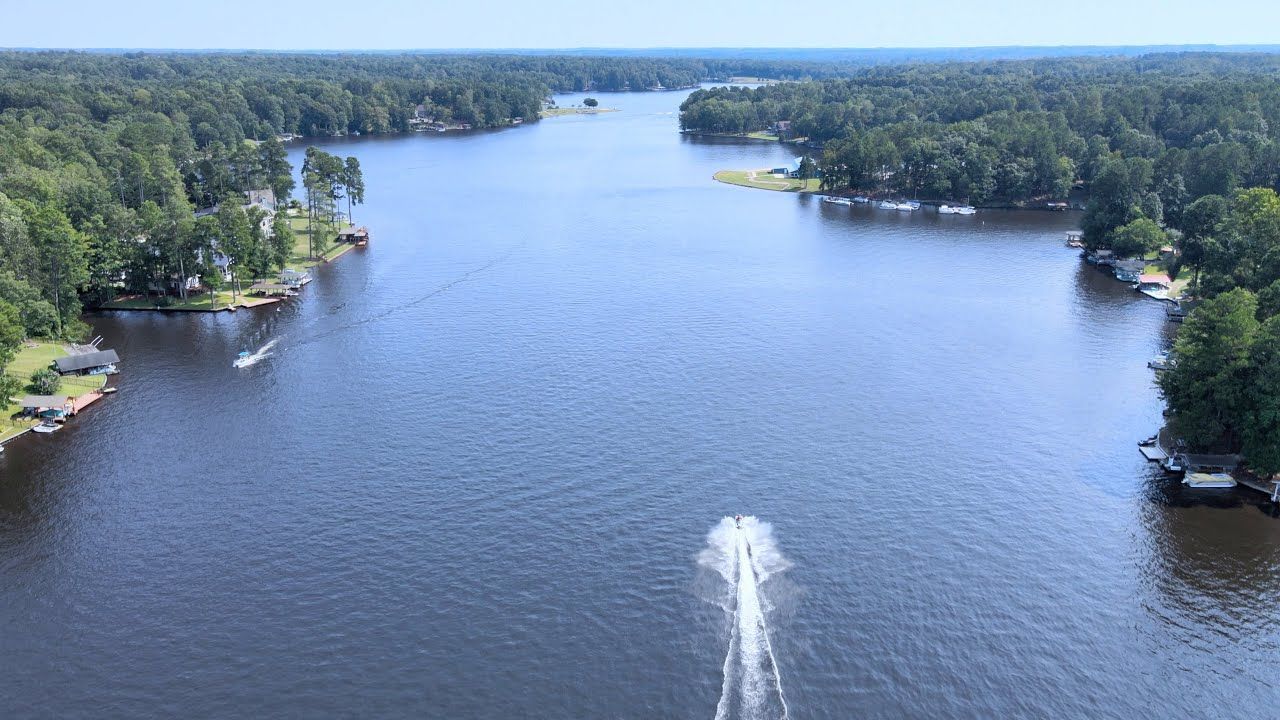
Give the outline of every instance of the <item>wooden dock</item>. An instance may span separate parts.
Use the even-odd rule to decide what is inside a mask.
[[[1280,501],[1280,481],[1274,481],[1267,483],[1244,473],[1240,473],[1235,479],[1240,484],[1265,494],[1271,498],[1273,502]]]
[[[1151,445],[1149,446],[1139,446],[1140,451],[1147,461],[1152,462],[1161,462],[1168,458],[1168,454],[1158,445]]]

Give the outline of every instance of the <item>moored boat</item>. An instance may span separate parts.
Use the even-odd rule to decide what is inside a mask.
[[[972,215],[976,214],[976,208],[969,206],[962,206],[956,209],[956,214],[965,215]]]
[[[881,209],[887,209],[894,210],[898,208],[898,204],[893,201],[889,200],[882,200],[876,205]]]
[[[1231,488],[1236,486],[1237,482],[1231,475],[1224,473],[1207,473],[1193,472],[1187,474],[1181,482],[1193,488]]]
[[[895,208],[896,210],[901,211],[910,212],[919,208],[913,205],[909,202],[896,203]]]
[[[958,213],[958,208],[948,205],[944,204],[939,206],[938,211],[939,214],[954,214]]]
[[[45,420],[40,424],[32,428],[32,431],[38,433],[52,433],[61,428],[61,426],[50,420]]]
[[[865,204],[870,202],[869,198],[860,195],[852,197],[852,202],[860,204]]]

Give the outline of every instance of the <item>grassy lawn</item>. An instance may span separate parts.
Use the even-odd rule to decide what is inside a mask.
[[[322,257],[316,258],[309,255],[307,231],[308,227],[308,219],[304,217],[289,217],[289,223],[295,234],[295,244],[286,266],[295,269],[309,269],[323,262],[330,261],[350,250],[354,245],[347,243],[336,243],[337,227],[326,223],[318,223],[315,241]]]
[[[179,311],[203,311],[222,310],[234,304],[238,306],[251,307],[266,303],[265,298],[247,296],[237,292],[234,297],[230,289],[224,289],[217,292],[216,301],[211,302],[208,292],[191,293],[185,300],[174,297],[168,298],[168,303],[159,305],[160,309]],[[126,296],[101,305],[105,309],[128,310],[156,310],[158,297],[152,296]],[[250,280],[241,280],[241,287],[247,289],[254,282]]]
[[[747,133],[746,137],[754,139],[770,141],[777,141],[780,139],[778,135],[767,132],[759,131]]]
[[[767,170],[746,171],[724,170],[714,174],[714,179],[720,182],[746,187],[787,192],[818,192],[821,184],[820,180],[815,178],[804,181],[789,178],[772,176]]]
[[[6,374],[18,377],[25,382],[35,370],[48,367],[57,359],[68,354],[62,345],[58,343],[33,341],[34,347],[22,346],[13,360],[4,370]],[[57,394],[73,397],[95,390],[106,384],[107,376],[64,376]],[[36,423],[29,421],[20,421],[13,418],[22,410],[17,402],[5,405],[0,423],[0,442],[21,432]],[[24,387],[23,394],[28,391]]]

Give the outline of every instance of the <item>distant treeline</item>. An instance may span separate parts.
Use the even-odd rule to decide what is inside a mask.
[[[503,125],[515,117],[534,118],[550,92],[593,90],[642,90],[657,86],[686,87],[700,81],[714,71],[698,61],[630,58],[579,58],[482,55],[185,54],[42,52],[34,53],[0,52],[0,110],[27,110],[42,124],[53,125],[64,115],[104,122],[154,111],[186,123],[197,146],[288,133],[310,136],[352,133],[380,133],[406,130],[416,104],[426,104],[429,114],[446,121],[488,127]]]
[[[1149,190],[1159,193],[1167,214],[1176,215],[1185,200],[1206,194],[1229,194],[1236,186],[1273,185],[1280,166],[1280,55],[1182,54],[1123,58],[1084,58],[875,67],[853,71],[851,77],[748,89],[735,87],[697,91],[682,105],[681,126],[690,130],[734,133],[770,129],[778,120],[790,121],[792,134],[824,145],[820,166],[831,188],[879,189],[943,199],[967,199],[978,202],[1064,196],[1076,181],[1090,183],[1108,157],[1144,158],[1153,165]]]

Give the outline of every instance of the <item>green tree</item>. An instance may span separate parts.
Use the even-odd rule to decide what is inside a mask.
[[[282,143],[273,133],[268,138],[258,145],[259,157],[261,172],[274,195],[277,205],[284,204],[295,186],[291,166],[287,158],[287,152]]]
[[[54,370],[47,368],[42,368],[34,371],[30,378],[30,388],[33,393],[43,395],[51,395],[57,392],[61,384],[61,376]]]
[[[1159,385],[1172,413],[1172,425],[1177,432],[1195,446],[1203,448],[1221,447],[1238,448],[1241,426],[1249,407],[1248,381],[1251,365],[1250,350],[1259,327],[1256,317],[1257,301],[1252,293],[1243,289],[1236,289],[1202,302],[1183,323],[1173,350],[1174,366],[1159,376]]]
[[[599,103],[596,99],[588,97],[583,100],[583,105],[587,107],[593,108],[597,107]]]
[[[6,367],[16,354],[26,336],[23,325],[21,315],[17,307],[0,299],[0,369]]]
[[[345,160],[343,171],[342,181],[346,188],[346,195],[348,202],[348,221],[354,225],[354,218],[352,212],[352,204],[363,204],[365,188],[362,171],[358,159],[353,156],[348,156]]]
[[[277,267],[284,267],[292,254],[295,240],[295,235],[287,217],[282,214],[276,214],[272,220],[270,237],[268,243],[269,251],[272,263]]]
[[[1143,217],[1118,228],[1111,234],[1111,248],[1116,255],[1122,257],[1141,257],[1163,246],[1167,238],[1166,233],[1154,221]]]
[[[1270,318],[1261,325],[1249,354],[1250,369],[1247,388],[1249,407],[1242,430],[1242,449],[1251,469],[1265,476],[1280,472],[1280,315]]]

